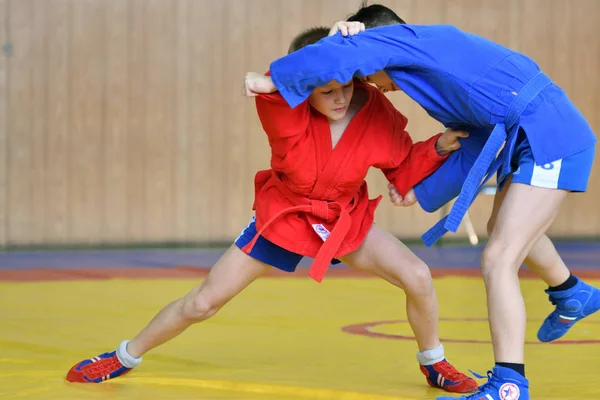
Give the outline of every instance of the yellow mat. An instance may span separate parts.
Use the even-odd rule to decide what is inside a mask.
[[[166,303],[184,294],[198,282],[191,280],[124,280],[18,283],[0,283],[0,399],[50,399],[54,400],[89,399],[257,399],[274,400],[297,399],[400,400],[433,399],[444,392],[428,387],[415,360],[416,346],[405,318],[403,292],[377,279],[345,278],[326,279],[322,284],[299,278],[265,278],[257,282],[209,321],[193,327],[173,341],[147,354],[142,364],[129,375],[101,384],[90,385],[65,383],[64,377],[68,369],[78,361],[115,348],[121,340],[131,338]],[[559,344],[538,344],[534,333],[551,308],[540,282],[526,279],[522,285],[528,308],[529,318],[526,373],[531,383],[533,400],[600,399],[600,387],[597,383],[600,344],[586,342],[600,340],[600,316],[594,316],[579,323],[566,338],[574,342]],[[435,281],[440,301],[441,333],[449,360],[465,372],[468,368],[483,374],[494,364],[487,325],[483,282],[476,278],[440,278]]]

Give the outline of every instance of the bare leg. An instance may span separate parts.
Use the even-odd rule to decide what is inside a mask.
[[[561,190],[548,189],[519,184],[513,184],[506,189],[506,193],[495,219],[495,225],[482,257],[482,270],[487,291],[488,309],[495,358],[497,362],[524,363],[524,346],[526,321],[525,308],[518,278],[518,270],[528,254],[544,234],[557,215],[560,205],[568,193]]]
[[[373,225],[365,240],[357,250],[343,257],[342,261],[353,268],[374,274],[384,279],[405,291],[407,299],[406,306],[409,323],[414,333],[420,351],[437,348],[440,344],[438,334],[438,303],[430,272],[426,264],[420,259],[408,248],[395,237]]]
[[[409,323],[414,333],[419,349],[417,356],[421,371],[425,376],[430,386],[457,393],[467,393],[477,389],[477,382],[458,371],[451,364],[446,361],[443,347],[440,343],[438,335],[438,303],[430,272],[426,264],[401,242],[395,237],[373,225],[362,245],[354,252],[341,258],[345,263],[354,268],[371,273],[384,279],[405,291],[406,297],[406,308]]]
[[[252,258],[243,252],[237,246],[232,245],[212,268],[208,276],[201,284],[190,291],[186,296],[171,303],[159,312],[150,322],[127,346],[127,352],[136,359],[148,351],[177,336],[192,324],[206,320],[215,314],[229,301],[259,277],[268,271],[271,267]]]
[[[548,236],[544,233],[540,238],[533,246],[530,251],[524,262],[526,266],[543,280],[549,286],[558,286],[567,280],[570,276],[570,272],[555,248]],[[502,191],[498,191],[495,195],[493,209],[487,227],[488,235],[491,235],[495,225],[499,209],[502,204],[510,185],[510,180],[504,187]]]

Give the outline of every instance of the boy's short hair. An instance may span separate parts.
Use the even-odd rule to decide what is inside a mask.
[[[359,10],[348,18],[347,21],[355,21],[362,22],[367,29],[382,26],[398,24],[405,24],[405,21],[400,18],[394,11],[389,8],[379,4],[367,5],[368,1],[363,1]]]
[[[298,50],[308,45],[313,44],[324,38],[328,36],[330,28],[322,26],[320,27],[316,27],[310,28],[302,32],[295,37],[292,41],[290,45],[288,50],[288,54]]]

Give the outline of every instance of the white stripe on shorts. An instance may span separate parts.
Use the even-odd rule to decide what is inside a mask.
[[[549,163],[539,166],[541,165],[534,164],[531,180],[531,185],[534,186],[555,189],[557,189],[562,165],[562,159]]]
[[[241,231],[239,235],[234,241],[234,243],[238,241],[243,234],[244,236],[245,231],[253,224],[251,223],[255,223],[256,219],[256,216],[252,216],[251,220],[250,221],[246,227]]]

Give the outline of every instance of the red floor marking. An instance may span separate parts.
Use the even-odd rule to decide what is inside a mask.
[[[396,334],[391,334],[376,332],[372,332],[370,329],[377,326],[401,323],[408,323],[408,320],[388,320],[384,321],[379,321],[364,323],[350,325],[342,327],[341,330],[346,333],[374,338],[378,338],[394,340],[415,340],[413,336],[407,336]],[[544,343],[537,341],[526,341],[525,344],[535,345],[544,344],[550,344],[554,345],[565,344],[595,344],[600,343],[600,340],[558,340],[550,343]],[[441,342],[465,343],[476,344],[491,344],[491,340],[458,339],[440,338]],[[487,324],[487,318],[440,318],[440,322],[483,322]],[[532,320],[527,320],[538,324],[542,321]],[[585,322],[599,324],[600,322],[590,321]]]

